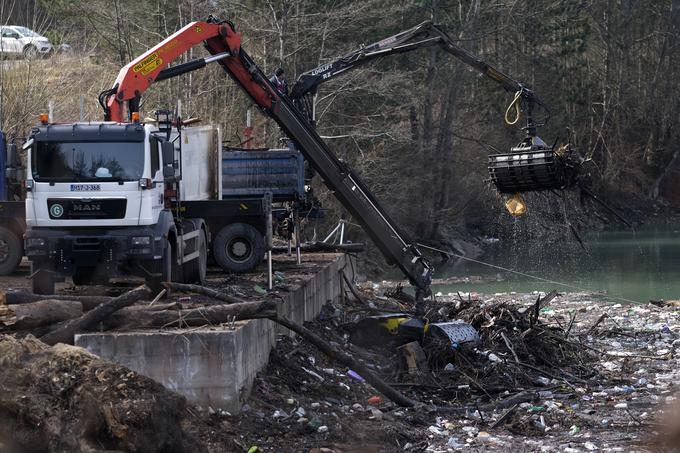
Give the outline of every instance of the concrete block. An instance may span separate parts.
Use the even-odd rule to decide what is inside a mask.
[[[255,376],[267,363],[277,334],[290,334],[287,330],[267,320],[258,319],[236,322],[233,328],[214,328],[183,330],[91,333],[75,335],[75,344],[105,359],[118,363],[159,382],[169,389],[180,393],[196,404],[233,411],[239,410],[242,403],[248,396]],[[345,267],[345,255],[332,255],[333,260],[325,263],[297,289],[286,294],[281,309],[283,314],[299,323],[313,319],[328,300],[335,301],[340,299],[341,285],[340,271]]]

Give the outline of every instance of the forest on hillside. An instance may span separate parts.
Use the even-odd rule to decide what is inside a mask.
[[[119,68],[190,21],[206,19],[210,14],[232,21],[243,36],[243,46],[268,74],[283,66],[291,85],[299,74],[429,19],[442,26],[459,45],[530,86],[550,108],[550,120],[538,133],[547,143],[571,141],[592,164],[594,188],[614,201],[628,199],[670,206],[680,203],[680,191],[674,187],[680,142],[680,128],[676,127],[680,110],[680,42],[680,0],[514,0],[506,3],[488,0],[242,0],[0,0],[0,22],[27,26],[49,37],[53,43],[70,43],[73,53],[42,61],[4,61],[0,71],[0,128],[17,137],[25,135],[38,116],[52,101],[56,120],[101,119],[96,94],[112,85]],[[318,130],[337,154],[357,168],[391,213],[421,240],[441,240],[499,218],[503,199],[488,185],[487,154],[507,151],[523,138],[522,128],[506,125],[503,118],[513,95],[435,47],[379,60],[331,80],[319,89],[316,106]],[[221,124],[224,138],[234,146],[242,141],[247,109],[253,108],[248,97],[215,66],[155,86],[146,94],[142,105],[143,117],[182,100],[183,115]],[[255,113],[255,137],[259,146],[277,146],[280,133],[273,121]],[[559,216],[558,201],[538,205]],[[184,62],[206,53],[198,47],[182,58]],[[561,203],[578,203],[571,194]],[[324,193],[326,206],[332,206],[331,196]]]

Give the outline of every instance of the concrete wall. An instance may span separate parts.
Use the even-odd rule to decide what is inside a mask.
[[[76,335],[74,343],[103,358],[120,364],[156,380],[168,388],[182,394],[196,404],[234,411],[238,410],[248,395],[255,375],[266,365],[277,334],[288,334],[287,330],[267,320],[249,320],[235,323],[233,328],[210,328],[198,330],[174,330],[166,332],[145,331],[125,333],[115,332]],[[313,319],[328,300],[338,301],[342,286],[340,273],[346,262],[345,255],[324,255],[325,259],[332,258],[330,263],[319,263],[319,269],[296,290],[281,294],[285,301],[280,308],[280,313],[299,323]]]

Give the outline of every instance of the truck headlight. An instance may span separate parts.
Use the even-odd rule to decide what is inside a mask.
[[[29,248],[40,248],[45,247],[47,241],[43,238],[27,238],[26,241],[26,247]]]
[[[134,246],[147,246],[151,244],[152,238],[149,236],[137,236],[131,238],[131,244]]]

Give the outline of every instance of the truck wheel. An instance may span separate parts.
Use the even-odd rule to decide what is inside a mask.
[[[201,230],[197,238],[197,250],[199,254],[198,258],[195,259],[188,262],[184,265],[184,283],[194,283],[202,285],[205,283],[206,272],[207,268],[207,242],[205,232]]]
[[[84,285],[88,285],[92,284],[95,268],[77,268],[72,277],[73,283],[78,286]]]
[[[165,248],[161,262],[156,264],[155,269],[162,275],[159,277],[149,277],[146,282],[154,295],[159,293],[162,290],[166,288],[161,283],[171,281],[172,269],[172,252],[170,244],[168,243]]]
[[[249,224],[239,223],[235,223],[226,226],[219,231],[213,242],[213,255],[219,266],[224,270],[228,272],[246,272],[252,270],[262,261],[265,251],[264,237],[258,230]]]
[[[4,227],[0,226],[0,276],[8,275],[15,271],[21,261],[23,254],[23,249],[20,238],[12,231]]]
[[[31,262],[32,286],[32,290],[34,294],[43,295],[50,295],[54,294],[55,288],[55,282],[52,273],[47,270],[46,268],[35,262]]]

